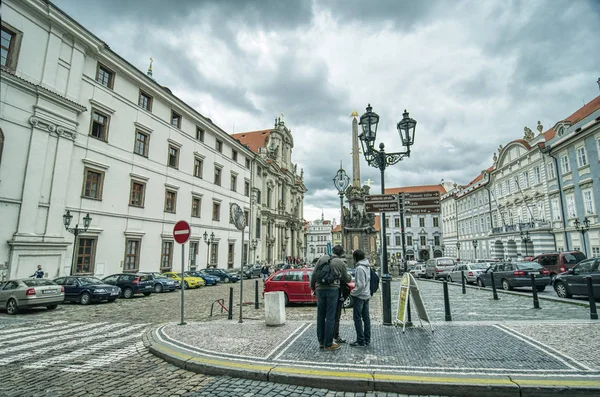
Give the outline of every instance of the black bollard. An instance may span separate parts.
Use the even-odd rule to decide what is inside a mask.
[[[494,278],[494,272],[490,272],[491,280],[493,295],[493,299],[495,300],[499,300],[496,288],[496,286]]]
[[[258,284],[258,280],[255,280],[255,309],[259,309],[259,301]]]
[[[445,321],[452,321],[452,317],[451,315],[449,299],[448,292],[448,283],[445,279],[443,282],[444,301],[445,313]]]
[[[462,288],[462,294],[466,294],[466,290],[464,270],[461,270],[461,274]]]
[[[531,280],[533,295],[533,304],[535,309],[540,309],[539,301],[538,297],[538,293],[536,283],[536,279],[535,274],[531,274]]]
[[[407,305],[407,325],[412,325],[411,315],[410,302],[410,294],[407,299],[408,300]]]
[[[598,320],[598,317],[596,305],[593,289],[592,280],[591,276],[587,276],[584,278],[586,278],[588,293],[590,308],[590,318],[593,320]]]
[[[230,287],[229,301],[229,305],[228,320],[231,320],[233,317],[233,287]]]

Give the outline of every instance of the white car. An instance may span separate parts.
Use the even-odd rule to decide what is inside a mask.
[[[426,276],[426,272],[425,265],[415,265],[415,267],[414,268],[410,270],[410,273],[417,278],[427,277]]]
[[[447,279],[450,282],[456,282],[461,283],[461,271],[464,271],[465,278],[466,283],[471,283],[475,284],[477,280],[478,275],[483,272],[489,267],[489,263],[463,263],[455,266],[448,274]]]

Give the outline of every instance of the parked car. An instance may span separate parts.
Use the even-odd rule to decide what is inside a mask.
[[[477,284],[481,287],[491,286],[491,272],[494,272],[494,281],[497,287],[501,287],[505,290],[511,290],[516,287],[528,287],[532,288],[531,277],[532,274],[536,275],[536,287],[538,291],[544,291],[546,287],[551,281],[547,270],[536,262],[528,261],[522,261],[518,262],[499,262],[490,267],[485,271],[480,273],[477,278]]]
[[[216,285],[220,282],[220,278],[215,276],[210,275],[202,271],[192,271],[188,272],[185,272],[185,274],[194,277],[202,278],[204,281],[206,286],[207,285]]]
[[[136,294],[142,294],[145,296],[149,296],[154,290],[154,281],[148,274],[138,273],[129,273],[125,274],[116,274],[110,275],[102,279],[104,283],[117,286],[121,288],[121,296],[126,299],[130,299]]]
[[[260,278],[261,276],[261,272],[262,266],[257,264],[253,264],[255,265],[245,265],[243,271],[244,277],[251,279],[255,277]]]
[[[442,273],[446,267],[451,267],[456,264],[453,258],[449,257],[439,257],[437,258],[430,259],[425,263],[426,269],[426,278],[438,278],[440,273]]]
[[[167,292],[173,291],[180,287],[180,283],[179,280],[169,279],[165,274],[157,272],[141,272],[147,274],[153,279],[154,285],[154,292],[158,293]]]
[[[0,290],[0,307],[6,308],[7,314],[12,315],[17,314],[20,309],[41,306],[45,306],[48,310],[52,310],[56,309],[59,303],[63,302],[64,298],[64,287],[60,286],[51,280],[34,278],[29,278],[25,279],[7,280]]]
[[[230,273],[218,268],[206,268],[208,269],[204,269],[204,272],[209,274],[215,276],[219,277],[222,282],[226,283],[239,281],[240,279],[239,275]]]
[[[299,269],[287,269],[276,272],[267,279],[264,284],[264,293],[269,292],[284,291],[286,307],[289,303],[317,303],[317,295],[313,295],[310,286],[310,280],[313,270],[312,268],[301,268]],[[352,306],[352,298],[348,297],[342,305],[347,308]],[[354,288],[355,284],[352,280],[349,284],[351,290]]]
[[[566,251],[564,252],[560,252],[544,253],[533,258],[533,260],[543,266],[549,273],[552,280],[558,275],[565,272],[586,258],[585,254],[579,251]]]
[[[351,274],[352,279],[354,280],[356,276],[356,268],[347,268],[347,271],[350,276]]]
[[[570,298],[575,295],[588,296],[587,276],[591,277],[594,297],[600,300],[600,258],[592,258],[581,262],[565,272],[557,275],[554,282],[554,289],[559,297]]]
[[[426,278],[426,269],[425,265],[421,264],[417,264],[413,266],[415,267],[409,272],[412,274],[417,278]]]
[[[205,285],[205,281],[200,277],[189,275],[184,272],[184,276],[183,285],[185,289],[192,288],[199,288]],[[170,280],[174,280],[180,282],[179,288],[181,288],[182,281],[180,273],[172,272],[164,272],[163,274],[169,278]]]
[[[447,278],[449,282],[457,282],[461,283],[461,271],[464,271],[465,278],[467,283],[476,283],[478,275],[489,267],[492,263],[463,263],[457,265],[453,267],[449,274]]]
[[[61,277],[54,279],[55,283],[64,287],[64,301],[74,302],[78,302],[84,305],[94,302],[104,301],[113,302],[118,298],[121,292],[119,287],[107,284],[98,278],[86,276],[70,276],[66,277]]]
[[[451,271],[455,268],[455,264],[454,266],[446,266],[442,267],[442,271],[438,273],[437,272],[436,278],[442,280],[448,280],[449,275]]]

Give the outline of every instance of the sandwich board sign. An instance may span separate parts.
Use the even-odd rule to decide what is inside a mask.
[[[421,296],[419,288],[413,275],[409,273],[405,273],[401,280],[397,314],[396,321],[397,323],[402,325],[402,331],[404,332],[406,328],[408,307],[411,295],[412,295],[412,299],[413,305],[416,310],[421,326],[423,325],[422,321],[426,321],[430,326],[432,333],[433,329]]]

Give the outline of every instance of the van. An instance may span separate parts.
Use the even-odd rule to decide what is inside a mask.
[[[534,257],[532,261],[536,262],[543,266],[549,273],[553,283],[556,275],[567,271],[586,258],[585,254],[579,251],[566,251],[564,252],[557,252],[545,253]]]
[[[426,271],[425,278],[439,278],[440,273],[441,273],[448,268],[456,265],[454,258],[450,257],[436,257],[438,258],[429,259],[426,263]]]

